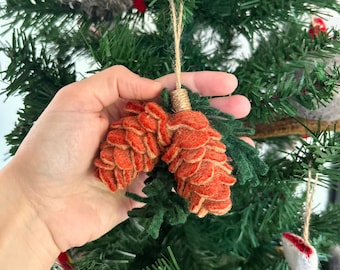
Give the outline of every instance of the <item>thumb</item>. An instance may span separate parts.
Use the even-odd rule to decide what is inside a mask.
[[[73,83],[65,87],[58,92],[56,99],[60,101],[60,105],[64,110],[66,109],[97,112],[117,101],[119,98],[135,100],[146,100],[154,98],[159,95],[162,88],[161,83],[140,76],[132,72],[124,66],[117,65],[111,67],[85,79],[81,81]]]

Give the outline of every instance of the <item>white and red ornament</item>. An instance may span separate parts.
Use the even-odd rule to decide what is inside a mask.
[[[60,253],[60,254],[57,259],[56,265],[62,270],[70,270],[74,269],[74,263],[72,258],[71,257],[70,253],[67,251]]]
[[[308,172],[308,177],[306,195],[306,202],[305,219],[303,231],[303,238],[291,232],[287,232],[283,233],[282,238],[282,242],[283,252],[285,256],[287,262],[291,270],[318,270],[318,257],[317,253],[315,249],[309,242],[309,228],[310,220],[312,209],[313,198],[315,194],[316,187],[318,180],[318,174],[316,174],[312,189],[311,187],[312,177],[312,173],[310,168]]]
[[[144,13],[145,12],[147,8],[145,3],[144,0],[134,0],[133,3],[134,8],[136,8],[140,13]]]
[[[314,38],[322,33],[326,33],[327,32],[327,28],[326,24],[322,18],[318,17],[314,16],[316,17],[312,17],[311,23],[308,32],[311,38],[314,39]]]
[[[282,236],[282,242],[284,254],[287,262],[291,270],[318,270],[318,257],[315,248],[308,243],[301,237],[295,234],[289,232],[285,232]]]

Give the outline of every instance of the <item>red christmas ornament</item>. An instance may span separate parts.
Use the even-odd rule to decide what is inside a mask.
[[[58,257],[57,262],[58,260],[58,264],[59,263],[63,270],[70,270],[74,269],[73,264],[73,262],[68,252],[62,252]]]
[[[324,33],[328,32],[327,31],[327,27],[323,19],[319,17],[313,17],[312,20],[310,27],[308,31],[309,34],[312,39],[313,39],[317,36],[323,32]]]
[[[134,0],[133,3],[134,7],[140,12],[143,13],[145,12],[147,8],[145,3],[144,0]]]

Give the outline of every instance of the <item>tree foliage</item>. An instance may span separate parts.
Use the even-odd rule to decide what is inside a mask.
[[[200,219],[186,212],[186,203],[174,193],[175,183],[163,164],[159,164],[150,174],[144,192],[149,195],[147,199],[131,194],[126,195],[146,203],[143,208],[131,211],[129,219],[101,238],[78,249],[84,256],[76,261],[76,269],[161,269],[166,270],[193,269],[288,269],[280,248],[282,232],[289,231],[301,234],[305,197],[296,193],[297,187],[305,183],[308,169],[320,174],[320,184],[333,190],[338,186],[340,177],[340,159],[339,137],[336,130],[309,131],[310,140],[287,136],[279,138],[258,140],[257,145],[266,150],[260,153],[237,137],[252,134],[257,123],[271,123],[282,117],[296,117],[296,105],[313,109],[332,100],[340,77],[339,65],[326,66],[325,59],[340,53],[339,32],[334,28],[313,38],[308,33],[309,15],[323,16],[326,9],[339,12],[340,7],[336,0],[283,1],[271,0],[185,0],[184,29],[181,42],[183,71],[216,70],[232,72],[238,77],[239,85],[236,93],[247,96],[252,104],[252,113],[245,119],[237,120],[210,107],[207,99],[191,93],[192,108],[202,111],[209,119],[212,125],[223,134],[223,140],[233,161],[234,173],[239,181],[232,188],[233,210],[225,216],[210,216]],[[77,60],[85,58],[95,66],[88,69],[88,75],[112,65],[120,64],[145,77],[156,78],[173,71],[173,39],[168,0],[146,0],[147,12],[142,14],[132,7],[114,17],[88,17],[77,0],[68,5],[57,0],[7,0],[0,10],[0,16],[7,21],[5,31],[14,31],[11,44],[1,44],[1,48],[11,60],[9,67],[1,73],[8,86],[2,92],[9,96],[19,94],[23,97],[24,107],[18,111],[18,120],[13,130],[6,138],[12,155],[44,108],[62,86],[77,80]],[[320,256],[320,260],[327,261],[330,246],[340,242],[337,230],[340,223],[340,206],[330,204],[325,211],[313,214],[311,222],[311,239]],[[163,108],[170,108],[167,90],[162,93]],[[249,47],[248,56],[234,53],[240,48]]]

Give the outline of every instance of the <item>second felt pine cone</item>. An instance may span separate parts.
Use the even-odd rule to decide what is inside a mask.
[[[203,217],[210,213],[216,215],[222,215],[226,213],[230,210],[232,205],[230,197],[230,186],[234,184],[236,180],[231,174],[232,168],[225,153],[226,147],[221,141],[222,136],[215,129],[211,128],[207,119],[201,112],[186,110],[172,115],[168,123],[169,130],[173,132],[171,145],[166,150],[161,159],[169,164],[169,171],[174,173],[175,179],[177,183],[177,191],[179,195],[188,200],[190,212],[197,214],[199,217]]]
[[[131,102],[126,105],[125,110],[132,115],[122,118],[121,120],[111,123],[110,128],[105,141],[100,145],[100,157],[95,160],[96,172],[97,177],[108,186],[111,191],[115,191],[118,189],[125,189],[136,176],[140,172],[147,172],[151,171],[159,160],[160,155],[164,152],[164,147],[170,143],[170,138],[166,126],[168,120],[168,116],[160,106],[155,103],[150,102],[145,105]]]

